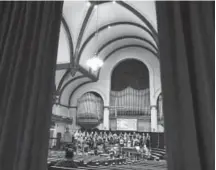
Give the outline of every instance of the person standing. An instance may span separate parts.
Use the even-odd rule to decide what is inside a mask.
[[[64,146],[64,148],[68,146],[67,145],[71,144],[72,142],[72,135],[69,131],[69,129],[70,128],[66,127],[66,130],[64,134],[63,135],[62,142]]]
[[[147,133],[146,138],[146,145],[149,150],[150,150],[151,145],[150,147],[151,144],[150,143],[150,137],[149,133]]]

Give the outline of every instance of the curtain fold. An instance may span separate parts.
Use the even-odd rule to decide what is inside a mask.
[[[46,162],[48,146],[49,130],[49,126],[51,121],[52,105],[52,97],[56,63],[58,43],[63,2],[46,2],[39,1],[37,2],[0,2],[0,89],[0,170],[39,170],[46,169]]]
[[[160,48],[161,68],[163,99],[163,104],[165,123],[166,138],[168,157],[168,169],[173,170],[189,170],[193,169],[200,170],[214,170],[214,122],[215,118],[214,111],[214,94],[215,90],[214,77],[214,68],[215,58],[214,49],[215,45],[214,10],[214,2],[198,2],[194,1],[188,2],[179,2],[156,2],[158,22],[158,28]]]

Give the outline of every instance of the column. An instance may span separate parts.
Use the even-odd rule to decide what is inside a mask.
[[[151,132],[156,132],[157,130],[157,107],[155,106],[151,106]]]
[[[69,131],[72,133],[73,129],[73,120],[74,122],[73,118],[72,111],[70,108],[66,108],[68,109],[67,113],[67,117],[71,119],[72,119],[72,123],[70,124],[68,124]]]
[[[73,119],[72,124],[72,130],[74,133],[77,129],[76,122],[77,108],[70,108],[71,119],[72,118]]]
[[[103,123],[103,129],[105,130],[109,130],[109,108],[105,107],[104,110]]]

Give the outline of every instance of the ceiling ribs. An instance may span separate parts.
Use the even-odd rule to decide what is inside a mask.
[[[61,68],[59,66],[62,64],[57,64],[57,68],[58,70],[62,68],[66,68],[67,70],[62,77],[59,84],[57,89],[57,93],[58,93],[65,79],[70,72],[71,65],[72,67],[74,62],[73,55],[74,51],[73,50],[74,46],[73,48],[73,42],[69,27],[63,15],[61,21],[63,25],[63,29],[64,28],[67,38],[70,52],[70,63],[68,64],[63,64]]]
[[[153,35],[147,28],[142,25],[132,22],[117,22],[113,23],[107,24],[103,26],[98,29],[98,34],[99,33],[104,30],[107,29],[108,29],[109,26],[114,27],[114,26],[127,25],[134,26],[139,28],[145,31],[150,34],[150,35],[155,41],[155,43],[157,38],[153,36]],[[96,31],[92,33],[86,40],[83,44],[80,50],[77,61],[79,63],[80,58],[84,50],[87,45],[95,35],[96,35],[97,31]]]
[[[118,37],[109,41],[100,47],[98,51],[98,54],[105,48],[111,44],[117,41],[125,39],[135,39],[140,40],[147,43],[148,44],[153,48],[154,48],[155,51],[158,52],[158,50],[156,46],[148,40],[144,38],[138,36],[128,35],[126,36],[124,36]]]
[[[85,85],[86,84],[93,82],[93,81],[90,80],[90,81],[85,82],[77,86],[71,93],[69,97],[68,103],[69,107],[71,102],[72,97],[76,91],[77,90],[81,87]]]
[[[73,63],[74,62],[73,59],[74,61],[73,57],[74,53],[73,48],[74,50],[73,43],[73,42],[69,27],[64,17],[65,16],[62,16],[62,20],[61,21],[63,25],[65,32],[66,30],[66,35],[68,40],[70,53],[70,63]]]
[[[75,50],[75,55],[74,53],[75,57],[75,62],[77,65],[77,58],[79,51],[79,50],[81,43],[85,30],[86,27],[89,19],[93,10],[94,6],[92,5],[91,4],[87,12],[81,27],[78,38]]]
[[[144,22],[151,31],[156,38],[156,43],[158,46],[158,36],[157,32],[148,20],[139,12],[134,8],[125,2],[120,0],[115,2],[117,3],[131,12],[136,16]],[[112,1],[103,1],[103,3],[97,3],[97,5],[101,5],[105,3],[112,3]],[[94,1],[89,1],[94,5],[95,5]],[[100,2],[99,0],[98,2]]]
[[[116,1],[116,3],[117,3],[124,7],[130,11],[144,22],[151,31],[153,34],[155,38],[156,36],[156,43],[158,47],[158,34],[157,32],[148,20],[139,12],[131,6],[128,4],[122,1]]]
[[[144,49],[152,53],[153,55],[158,56],[158,54],[154,52],[154,51],[147,47],[142,45],[132,44],[128,45],[125,45],[121,47],[115,49],[107,55],[104,59],[105,62],[111,55],[120,50],[125,48],[136,47]]]
[[[59,90],[59,103],[61,100],[62,94],[66,87],[71,83],[79,79],[86,78],[84,77],[86,76],[82,75],[71,79],[65,83],[61,90]]]
[[[69,68],[64,74],[61,79],[58,85],[57,90],[56,90],[58,94],[59,94],[61,87],[65,79],[70,71]]]
[[[79,71],[87,77],[93,80],[94,81],[98,80],[97,79],[97,77],[96,77],[89,72],[85,69],[79,65],[78,66],[78,71]]]
[[[76,55],[73,50],[74,49],[73,44],[72,38],[69,27],[66,20],[65,19],[63,15],[61,21],[63,25],[65,32],[66,30],[66,35],[68,40],[70,52],[70,65],[69,69],[68,66],[69,65],[65,65],[68,69],[69,71],[66,71],[60,81],[61,82],[60,86],[58,86],[59,91],[61,87],[61,86],[64,81],[65,77],[70,73],[70,69],[74,67],[76,67],[75,61],[75,57]],[[75,51],[75,52],[80,50],[78,49],[80,45],[83,34],[87,24],[89,18],[93,9],[92,5],[88,10],[82,25],[82,27],[79,34],[78,40]],[[91,74],[80,66],[79,65],[78,70],[83,74],[87,74],[85,75],[91,78],[96,79]],[[58,69],[58,65],[57,63],[57,67]]]
[[[140,13],[135,9],[126,3],[121,1],[116,1],[116,2],[130,11],[139,18],[148,26],[151,31],[150,31],[145,27],[141,25],[133,23],[135,24],[133,25],[139,25],[140,28],[142,28],[152,36],[158,47],[158,35],[156,31],[147,19]],[[79,67],[79,62],[80,56],[79,50],[81,43],[84,32],[90,16],[92,12],[94,5],[91,5],[89,8],[82,25],[78,38],[77,44],[75,49],[75,53],[71,56],[74,57],[75,61],[74,65],[78,64],[80,72],[82,72],[84,75],[86,71],[87,72],[90,74],[90,73],[80,66]],[[93,81],[88,81],[74,89],[70,96],[69,103],[70,105],[70,101],[73,94],[78,88],[85,84],[92,82]],[[84,51],[82,50],[83,46],[80,51]],[[94,33],[92,37],[96,34]],[[107,1],[105,2],[109,2],[111,1]],[[110,25],[111,27],[111,24],[107,24]],[[69,35],[71,36],[70,32]],[[99,5],[101,4],[96,4]],[[70,48],[72,47],[71,45]]]
[[[142,45],[132,44],[130,45],[125,45],[115,49],[111,52],[104,58],[104,62],[113,54],[118,51],[122,49],[127,48],[135,47],[144,49],[150,52],[157,57],[158,57],[158,54],[156,53],[152,50],[147,47]],[[102,69],[100,69],[98,70],[97,79],[99,79],[100,74],[100,70]]]

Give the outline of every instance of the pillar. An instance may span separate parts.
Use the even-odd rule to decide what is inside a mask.
[[[72,128],[71,126],[72,132],[75,132],[77,129],[77,125],[76,127],[77,121],[76,117],[77,113],[77,108],[70,108],[70,113],[72,120]]]
[[[109,130],[109,108],[105,107],[104,110],[103,123],[103,129],[105,130]]]
[[[157,132],[157,107],[155,106],[151,106],[151,132]]]

